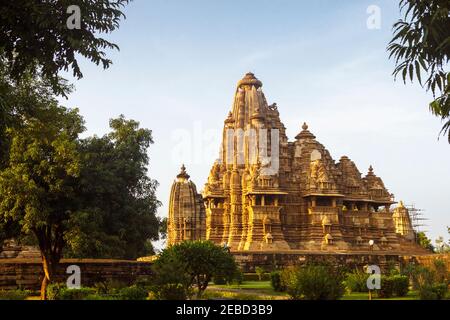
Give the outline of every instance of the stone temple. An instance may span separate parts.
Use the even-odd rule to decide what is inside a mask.
[[[220,245],[226,245],[234,252],[332,252],[337,253],[370,252],[411,253],[420,251],[414,240],[415,236],[407,208],[400,202],[394,209],[395,200],[371,165],[364,176],[349,157],[343,155],[337,163],[327,150],[310,131],[307,124],[303,124],[294,141],[289,141],[276,104],[268,104],[262,89],[262,83],[252,73],[248,73],[238,82],[232,107],[224,122],[223,137],[219,159],[213,164],[207,181],[201,194],[197,193],[196,187],[183,166],[172,187],[169,206],[168,246],[184,240],[208,239]]]

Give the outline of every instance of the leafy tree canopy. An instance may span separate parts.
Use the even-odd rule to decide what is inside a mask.
[[[61,107],[51,102],[49,106],[39,109],[39,117],[27,116],[22,117],[24,125],[18,128],[11,127],[6,130],[10,138],[8,166],[0,172],[0,225],[3,229],[19,231],[24,234],[33,234],[40,248],[43,261],[44,275],[41,294],[45,299],[46,285],[52,281],[55,266],[59,263],[64,245],[64,236],[67,229],[67,222],[73,212],[77,209],[76,192],[80,171],[80,157],[77,144],[78,136],[84,129],[83,122],[76,109],[72,110]]]
[[[152,141],[151,130],[139,128],[139,123],[121,116],[110,121],[112,132],[102,137],[93,137],[82,140],[80,144],[81,165],[80,169],[79,202],[80,210],[73,216],[71,221],[72,227],[66,238],[69,245],[67,255],[72,257],[109,258],[134,258],[154,253],[150,240],[158,239],[159,220],[156,216],[157,209],[160,204],[155,195],[157,182],[147,177],[147,168],[149,161],[147,151]]]
[[[65,87],[60,85],[58,74],[61,70],[67,71],[71,70],[74,76],[80,79],[83,75],[76,58],[81,56],[104,68],[108,68],[112,62],[107,58],[105,50],[118,49],[117,45],[101,37],[101,34],[107,34],[118,28],[121,18],[125,17],[122,10],[131,0],[103,0],[99,1],[83,0],[16,0],[12,1],[3,1],[0,10],[0,54],[7,63],[9,73],[14,80],[20,81],[25,73],[40,70],[44,78],[48,79],[54,92],[58,94],[66,95]],[[73,13],[67,9],[74,4],[80,8],[80,29],[75,28],[71,29],[67,27],[67,21]]]
[[[425,232],[418,232],[416,236],[417,238],[417,243],[424,248],[428,250],[433,252],[434,250],[434,246],[432,245],[432,241],[426,236]]]
[[[441,118],[444,123],[441,133],[448,134],[448,140],[450,144],[450,75],[447,69],[450,55],[450,2],[446,0],[400,0],[400,7],[404,14],[403,18],[393,25],[394,35],[387,48],[390,53],[389,57],[395,59],[396,67],[393,73],[396,77],[400,74],[405,84],[408,78],[411,82],[415,77],[426,90],[431,90],[435,100],[430,103],[429,107],[432,113]]]

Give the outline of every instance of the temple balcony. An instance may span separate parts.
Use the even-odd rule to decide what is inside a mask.
[[[328,206],[314,206],[316,207],[312,207],[308,208],[308,213],[313,214],[315,213],[318,214],[322,213],[327,214],[329,213],[336,214],[339,212],[339,208],[338,207]]]

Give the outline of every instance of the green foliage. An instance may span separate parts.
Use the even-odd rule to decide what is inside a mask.
[[[106,291],[104,285],[96,285],[95,288],[89,288],[85,287],[78,289],[69,289],[65,284],[59,283],[49,284],[47,288],[47,295],[49,300],[146,300],[148,296],[148,292],[144,287],[136,285],[125,287],[116,288],[110,287]]]
[[[118,295],[119,299],[122,300],[146,300],[148,296],[148,291],[142,287],[140,286],[134,285],[132,286],[123,288],[119,290]]]
[[[422,286],[419,290],[419,296],[421,300],[440,300],[445,299],[448,289],[448,285],[443,283],[439,283],[441,284],[435,284]]]
[[[259,281],[262,281],[262,277],[265,272],[264,268],[257,266],[255,269],[255,271],[258,276]]]
[[[47,290],[47,296],[48,300],[83,300],[87,297],[91,295],[95,294],[95,289],[91,288],[69,289],[65,284],[59,283],[56,283],[48,285]]]
[[[282,272],[280,271],[274,271],[270,273],[271,285],[275,292],[282,292],[286,291],[286,287],[285,286],[282,282]]]
[[[94,284],[94,288],[98,294],[102,295],[109,294],[115,294],[122,289],[127,287],[129,285],[128,284],[122,281],[113,279],[108,279],[108,280],[100,282]]]
[[[225,249],[209,241],[186,241],[181,243],[171,246],[163,251],[154,263],[153,268],[155,275],[152,291],[157,298],[162,298],[162,291],[172,290],[174,288],[181,291],[181,287],[188,298],[192,294],[192,290],[195,286],[199,298],[214,277],[226,279],[227,282],[231,282],[236,273],[237,266],[232,255]]]
[[[25,300],[31,293],[30,291],[26,290],[0,290],[0,300]]]
[[[432,241],[428,238],[424,232],[418,232],[416,236],[417,242],[419,245],[428,250],[432,252],[434,251],[434,246],[432,245]]]
[[[40,71],[43,77],[49,80],[55,93],[64,95],[68,93],[59,84],[58,72],[62,70],[67,71],[71,70],[78,79],[83,76],[78,63],[77,56],[85,58],[98,65],[108,68],[112,62],[107,58],[105,49],[118,49],[117,45],[99,36],[99,34],[110,33],[119,27],[120,19],[124,17],[121,9],[130,2],[127,0],[96,1],[82,0],[67,1],[63,0],[37,2],[33,0],[16,0],[0,7],[0,58],[6,62],[9,72],[14,80],[20,82],[27,71],[35,72]],[[66,12],[70,4],[79,6],[81,13],[81,29],[70,29],[66,26],[66,22],[71,15]]]
[[[400,0],[400,7],[405,16],[393,25],[394,35],[387,48],[390,53],[389,57],[395,59],[396,67],[393,73],[395,77],[400,74],[405,84],[408,77],[411,82],[415,77],[420,84],[425,86],[427,90],[431,90],[435,99],[429,106],[432,113],[445,121],[441,133],[448,133],[448,139],[450,144],[450,74],[445,69],[448,63],[450,55],[450,18],[449,14],[450,4],[448,0],[428,0],[424,1],[410,0]],[[423,74],[427,76],[425,82],[421,81]]]
[[[402,297],[406,296],[409,290],[409,280],[407,276],[399,275],[392,275],[391,277],[393,284],[393,293],[395,296]]]
[[[404,274],[410,278],[414,290],[418,290],[420,299],[427,300],[437,300],[444,299],[447,293],[449,282],[449,275],[444,261],[435,258],[431,267],[426,267],[418,265],[411,265],[404,269]]]
[[[379,291],[378,289],[378,296],[381,298],[390,298],[393,296],[394,288],[394,284],[392,278],[389,276],[382,275],[381,278],[381,287]]]
[[[59,263],[64,245],[64,235],[67,230],[67,223],[72,215],[77,209],[77,183],[80,172],[80,156],[78,150],[78,136],[84,129],[82,119],[79,115],[77,109],[67,109],[59,106],[54,101],[47,106],[43,106],[35,116],[28,114],[22,116],[22,121],[27,125],[7,128],[6,132],[10,141],[9,148],[9,154],[6,167],[0,173],[0,228],[7,226],[10,231],[13,227],[17,232],[34,235],[38,243],[43,259],[43,265],[46,276],[43,283],[50,282],[54,268]]]
[[[345,289],[341,275],[332,268],[324,265],[308,265],[303,267],[289,268],[285,269],[282,274],[282,282],[286,287],[287,293],[294,299],[319,300],[336,300],[343,296]]]
[[[189,296],[190,298],[191,294],[190,291],[186,289],[186,287],[179,283],[166,283],[168,284],[163,284],[156,286],[152,288],[152,292],[155,299],[160,300],[186,300]]]
[[[119,300],[117,296],[112,295],[96,294],[89,294],[82,300]]]
[[[241,285],[243,283],[244,279],[244,274],[240,268],[237,268],[234,276],[233,279],[232,283],[234,284]]]
[[[370,274],[363,272],[359,270],[355,270],[354,272],[348,273],[344,282],[348,291],[351,292],[368,292],[367,281],[370,275]]]
[[[213,276],[213,283],[216,285],[223,285],[227,283],[227,280],[223,277],[219,276],[215,276],[214,278]]]
[[[261,281],[258,279],[260,279],[259,275],[255,273],[243,273],[244,281]],[[261,280],[264,281],[269,281],[270,279],[270,273],[263,273],[261,276]]]
[[[406,296],[409,290],[409,280],[407,276],[401,275],[381,275],[381,289],[377,291],[380,298],[389,298],[393,296],[397,296],[402,297]]]
[[[158,239],[159,220],[156,216],[156,211],[160,203],[156,198],[157,181],[150,179],[147,175],[149,159],[148,154],[148,148],[153,142],[150,130],[139,128],[139,123],[121,116],[110,121],[111,132],[101,138],[93,137],[85,139],[80,142],[81,165],[80,167],[79,202],[80,209],[69,220],[70,229],[65,238],[68,244],[66,256],[78,258],[117,258],[134,259],[140,256],[146,256],[154,253],[150,241]]]

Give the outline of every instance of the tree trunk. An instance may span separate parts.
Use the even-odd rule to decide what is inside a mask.
[[[47,290],[48,284],[52,283],[53,277],[53,266],[50,259],[43,254],[42,255],[42,263],[44,274],[44,276],[41,285],[41,300],[47,300]]]
[[[35,227],[34,232],[38,240],[42,259],[42,264],[44,275],[41,285],[41,300],[47,300],[47,288],[49,284],[53,281],[53,277],[56,269],[60,261],[64,244],[63,235],[63,230],[60,224],[55,225],[52,233],[52,226],[47,226],[39,229]]]

